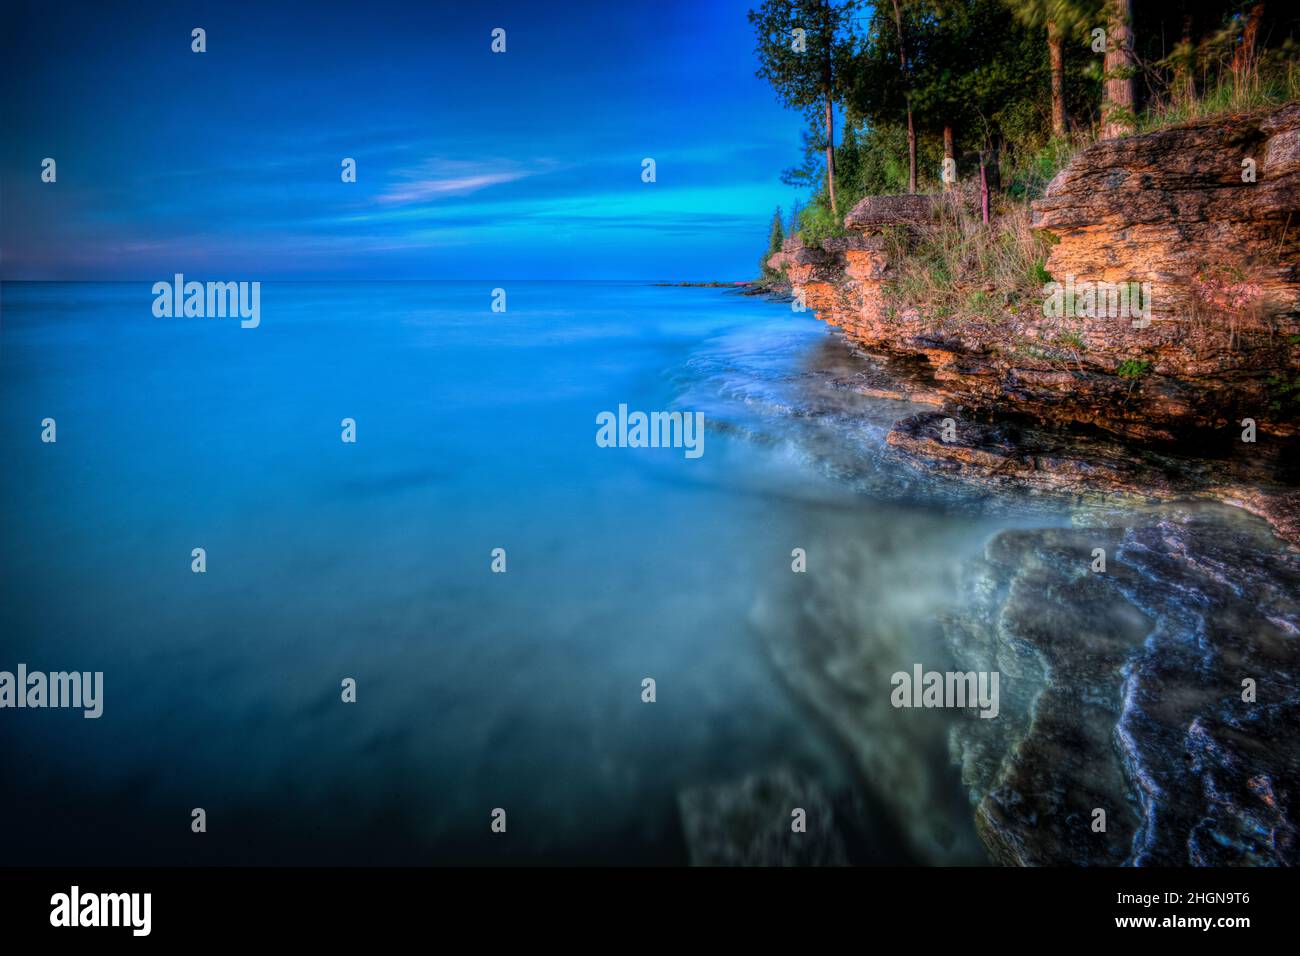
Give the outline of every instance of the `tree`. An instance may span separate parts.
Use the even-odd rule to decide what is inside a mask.
[[[1021,131],[1029,117],[1036,118],[1041,95],[1024,77],[1042,73],[1046,59],[1044,47],[1016,20],[1002,0],[912,0],[900,9],[905,46],[897,46],[898,24],[891,5],[877,11],[859,54],[858,80],[845,100],[849,121],[861,120],[871,130],[896,126],[907,131],[908,189],[914,191],[917,185],[916,157],[938,142],[942,144],[942,166],[954,171],[960,150],[993,154],[1004,139],[1003,126],[1009,124]],[[928,158],[924,167],[951,187],[937,158],[931,168]],[[898,69],[905,52],[908,68],[906,76]]]
[[[1065,92],[1064,39],[1078,32],[1079,28],[1088,25],[1097,15],[1097,4],[1091,0],[1008,0],[1008,4],[1019,21],[1027,27],[1045,30],[1050,67],[1051,109],[1052,135],[1060,137],[1068,134],[1069,126]]]
[[[749,12],[748,17],[756,32],[759,67],[755,74],[769,82],[787,107],[801,109],[811,117],[821,112],[823,122],[826,187],[832,212],[836,215],[834,152],[834,105],[839,95],[842,76],[849,61],[853,44],[852,14],[859,0],[851,0],[834,7],[829,0],[765,0],[760,8]]]
[[[909,38],[918,27],[913,21],[915,12],[911,6],[895,6],[876,2],[873,6],[864,37],[854,50],[853,69],[846,71],[843,84],[847,118],[853,122],[861,121],[866,129],[896,128],[905,131],[907,155],[907,189],[915,193],[917,186],[917,144],[915,120],[912,113]]]
[[[1064,94],[1064,58],[1061,29],[1057,20],[1054,18],[1047,21],[1046,28],[1050,62],[1052,117],[1052,131],[1054,136],[1061,137],[1067,135],[1069,127]]]
[[[777,205],[772,219],[770,228],[768,250],[771,255],[780,251],[784,241],[784,228],[781,208]]]
[[[860,177],[861,155],[855,123],[847,122],[844,127],[840,145],[836,149],[835,154],[836,172],[842,194],[847,191],[851,200],[856,201],[860,196]]]
[[[1134,68],[1131,0],[1107,0],[1108,27],[1106,37],[1101,138],[1105,139],[1128,135],[1135,128]]]
[[[792,206],[791,212],[788,219],[788,224],[786,230],[787,235],[792,235],[798,231],[799,225],[803,210],[802,204],[796,199]]]
[[[917,175],[916,134],[912,110],[907,51],[902,15],[899,0],[892,0],[893,10],[899,54],[899,62],[906,106],[909,160],[909,193],[916,193]]]
[[[784,241],[785,235],[781,208],[777,205],[771,222],[767,250],[761,261],[761,274],[765,276],[771,276],[774,272],[767,264],[771,256],[781,251]]]

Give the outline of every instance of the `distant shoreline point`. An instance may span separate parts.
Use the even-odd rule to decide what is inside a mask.
[[[652,284],[658,287],[689,287],[722,288],[745,287],[752,285],[752,281],[723,281],[689,282],[685,281],[673,282],[660,281]]]

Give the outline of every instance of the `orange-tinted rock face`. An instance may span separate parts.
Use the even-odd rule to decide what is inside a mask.
[[[827,241],[824,249],[804,250],[794,238],[770,263],[785,270],[808,307],[869,351],[911,356],[928,362],[935,389],[952,401],[973,407],[1022,412],[1047,422],[1091,424],[1134,438],[1162,438],[1237,427],[1242,418],[1253,418],[1262,433],[1296,435],[1296,401],[1280,392],[1279,385],[1300,378],[1300,103],[1273,112],[1206,121],[1130,138],[1100,142],[1080,152],[1033,206],[1034,224],[1057,240],[1046,263],[1054,282],[1043,290],[1043,308],[1005,316],[1003,321],[978,327],[937,329],[912,310],[886,310],[882,293],[892,274],[882,233],[886,226],[925,229],[935,197],[870,197],[846,216],[847,237]],[[1082,343],[1072,362],[1047,360],[1022,346],[1067,330]]]
[[[1254,309],[1241,311],[1258,327],[1267,328],[1260,320],[1276,316],[1295,324],[1297,317],[1297,263],[1300,252],[1300,230],[1286,223],[1300,217],[1300,103],[1268,115],[1213,121],[1125,139],[1104,141],[1081,153],[1048,187],[1045,197],[1034,205],[1034,226],[1048,230],[1060,240],[1047,263],[1052,275],[1118,280],[1139,278],[1152,284],[1152,318],[1158,323],[1186,323],[1209,296],[1215,271],[1238,270],[1243,274],[1226,278],[1253,285]],[[1158,342],[1186,342],[1186,330],[1173,327],[1158,330]],[[1134,335],[1129,341],[1140,346],[1147,337]]]
[[[1100,355],[1150,357],[1155,373],[1179,379],[1201,380],[1227,404],[1266,420],[1269,400],[1257,387],[1269,374],[1294,376],[1299,350],[1289,341],[1300,331],[1300,103],[1273,113],[1191,125],[1132,138],[1102,142],[1081,153],[1049,186],[1044,199],[1034,204],[1034,224],[1058,238],[1046,265],[1053,277],[1149,283],[1151,324],[1101,321],[1089,326],[1088,345]]]

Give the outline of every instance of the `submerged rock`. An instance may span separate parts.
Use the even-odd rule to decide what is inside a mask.
[[[844,866],[849,862],[844,840],[839,830],[832,802],[816,782],[800,778],[787,767],[769,772],[751,775],[736,783],[695,788],[679,794],[679,809],[692,864],[706,866]],[[807,826],[805,832],[794,832],[792,812],[802,809]]]
[[[785,586],[756,595],[749,622],[762,635],[777,673],[842,746],[872,804],[871,819],[905,845],[904,862],[947,865],[995,862],[1007,865],[1288,865],[1300,863],[1300,553],[1276,537],[1264,521],[1214,502],[1113,503],[1098,495],[1070,511],[1074,527],[1015,527],[972,538],[961,501],[949,508],[932,492],[913,505],[890,498],[888,509],[906,508],[906,519],[887,519],[869,497],[847,512],[839,532],[799,541],[810,557],[809,574],[791,574]],[[899,709],[891,699],[892,676],[920,666],[927,671],[999,674],[999,714],[988,720],[971,708]],[[1022,525],[1043,514],[1030,505],[1018,513]],[[1013,450],[1027,439],[1002,435]],[[988,508],[1009,496],[989,495]]]
[[[933,865],[985,865],[989,860],[974,827],[970,808],[947,746],[953,711],[897,708],[891,703],[891,675],[920,663],[927,670],[947,670],[952,658],[933,610],[958,597],[960,557],[937,565],[932,556],[966,546],[967,531],[941,508],[907,508],[905,521],[878,514],[846,514],[839,533],[825,533],[803,542],[816,563],[807,574],[790,574],[786,588],[757,593],[749,621],[761,638],[782,681],[839,743],[870,803],[870,825],[894,839],[896,847],[870,846],[863,862]],[[1003,718],[981,722],[997,727]]]
[[[1228,521],[1209,512],[1171,512],[1142,527],[1003,531],[969,568],[963,584],[970,603],[945,622],[945,632],[962,666],[1003,671],[1003,716],[996,721],[962,720],[953,730],[952,747],[974,804],[978,831],[993,858],[1004,864],[1296,865],[1300,860],[1296,837],[1300,808],[1300,559],[1254,522]],[[1091,571],[1099,547],[1107,554],[1105,573]],[[1105,811],[1105,832],[1093,829],[1097,809]]]

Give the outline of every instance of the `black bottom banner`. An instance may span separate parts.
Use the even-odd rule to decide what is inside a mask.
[[[1295,927],[1297,879],[1281,870],[1074,869],[1024,870],[975,869],[739,870],[709,869],[222,869],[83,869],[0,870],[0,914],[7,938],[75,934],[78,942],[92,944],[112,938],[215,942],[284,938],[299,941],[376,941],[433,928],[491,942],[522,934],[531,941],[656,937],[668,930],[706,937],[713,931],[733,944],[751,934],[762,940],[852,927],[855,935],[911,927],[926,943],[951,938],[974,942],[996,928],[1034,931],[1040,939],[1155,938],[1232,940],[1272,937]]]

